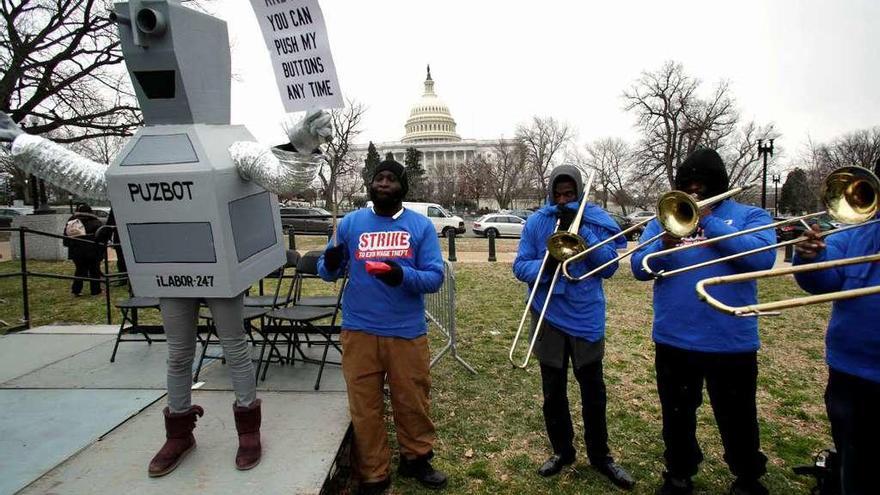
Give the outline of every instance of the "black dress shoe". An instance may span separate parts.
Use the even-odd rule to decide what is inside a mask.
[[[569,457],[565,457],[555,454],[554,454],[539,468],[537,472],[540,476],[547,477],[558,474],[564,466],[572,464],[575,460],[574,456]]]
[[[655,495],[691,495],[693,492],[693,484],[690,478],[677,478],[664,471],[663,475],[664,479],[664,483],[656,490]]]
[[[391,477],[386,478],[386,479],[374,482],[370,482],[360,483],[356,492],[357,495],[380,495],[386,491],[391,485]]]
[[[414,478],[424,486],[431,489],[441,489],[445,487],[447,483],[447,476],[443,473],[433,468],[427,457],[411,460],[407,460],[405,457],[401,456],[398,472],[402,477],[409,477]]]
[[[618,464],[612,461],[596,467],[598,471],[609,479],[614,485],[627,490],[631,490],[635,486],[635,481],[629,473],[622,467]]]

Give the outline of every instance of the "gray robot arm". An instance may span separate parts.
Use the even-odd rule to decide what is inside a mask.
[[[104,175],[107,170],[107,165],[92,161],[60,145],[38,136],[22,133],[12,141],[11,154],[15,166],[28,173],[32,174],[49,183],[85,198],[100,199],[107,199],[107,183]]]
[[[285,147],[275,147],[270,150],[256,142],[236,142],[228,149],[242,179],[251,180],[277,194],[289,194],[299,192],[309,187],[321,166],[321,156],[318,149],[319,145],[329,140],[332,133],[331,116],[322,110],[308,112],[303,120],[288,130],[288,134],[292,150]]]

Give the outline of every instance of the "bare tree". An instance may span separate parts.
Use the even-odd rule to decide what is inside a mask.
[[[549,172],[555,165],[555,160],[561,155],[574,136],[574,132],[566,123],[558,121],[551,117],[539,117],[535,116],[529,125],[520,125],[517,129],[516,138],[521,144],[525,152],[525,162],[529,167],[544,196],[547,196]]]
[[[701,98],[697,93],[701,82],[687,75],[680,63],[668,61],[656,72],[644,72],[628,91],[624,91],[625,109],[634,112],[643,135],[636,152],[644,174],[649,177],[664,176],[669,186],[673,186],[676,167],[687,155],[701,146],[715,147],[734,131],[738,116],[726,82],[720,82],[708,98]]]
[[[360,127],[367,108],[361,103],[353,100],[348,100],[345,109],[334,109],[330,111],[333,130],[332,140],[323,146],[324,162],[320,169],[318,174],[323,190],[323,198],[328,209],[333,207],[336,203],[337,184],[340,177],[356,172],[359,168],[359,161],[356,155],[351,151],[351,146],[362,131]]]
[[[454,206],[456,179],[455,181],[456,168],[454,164],[445,160],[433,162],[428,165],[428,183],[427,185],[430,190],[430,197],[435,201],[445,206]]]
[[[39,123],[28,130],[35,134],[43,134],[64,128],[66,132],[53,138],[61,142],[74,142],[101,136],[128,136],[141,124],[140,112],[134,102],[127,76],[121,67],[122,58],[115,23],[108,18],[108,8],[113,5],[107,0],[3,0],[0,4],[0,17],[5,27],[0,30],[0,110],[9,113],[13,120],[21,123],[28,116],[36,117]]]
[[[481,161],[488,178],[488,188],[501,209],[507,209],[525,186],[528,166],[527,161],[528,152],[524,144],[520,142],[513,142],[501,140],[499,144],[494,147],[489,155],[477,157],[476,160]]]
[[[358,170],[353,170],[338,177],[336,186],[337,190],[337,197],[340,203],[344,203],[354,207],[356,197],[363,197],[363,183]]]
[[[459,193],[463,200],[467,200],[472,201],[475,205],[479,205],[479,200],[487,195],[490,187],[489,172],[489,164],[484,160],[476,158],[470,158],[459,169]]]
[[[584,153],[577,152],[573,156],[574,161],[586,174],[593,170],[596,174],[595,180],[601,195],[600,197],[604,208],[608,208],[609,199],[619,206],[625,215],[633,200],[628,190],[638,173],[632,150],[628,143],[619,138],[608,138],[596,140],[584,146]]]

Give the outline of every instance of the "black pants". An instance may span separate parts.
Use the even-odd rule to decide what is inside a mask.
[[[582,404],[582,414],[585,427],[585,440],[589,461],[594,465],[598,466],[612,461],[608,445],[608,437],[606,421],[606,387],[604,381],[602,359],[592,362],[574,370],[574,374],[579,384]],[[567,372],[571,348],[566,343],[562,369],[541,364],[542,385],[544,398],[543,411],[547,431],[554,453],[564,457],[574,457],[576,452],[573,445],[574,434],[567,393]]]
[[[655,360],[658,390],[663,416],[663,437],[666,449],[664,455],[668,473],[679,478],[689,478],[696,474],[703,457],[696,438],[696,411],[701,404],[704,379],[724,448],[724,459],[735,476],[747,480],[756,480],[766,472],[766,458],[760,450],[756,403],[757,353],[709,353],[690,351],[657,343]]]
[[[880,475],[873,471],[880,468],[880,383],[874,382],[829,368],[829,379],[825,395],[826,406],[831,425],[832,434],[836,450],[840,456],[842,495],[876,494],[880,489]]]
[[[88,258],[74,258],[75,271],[74,275],[78,277],[85,277],[99,279],[103,277],[100,267],[100,259]],[[101,293],[101,280],[89,281],[91,294],[94,295]],[[71,289],[72,293],[78,295],[82,292],[84,280],[74,280]]]

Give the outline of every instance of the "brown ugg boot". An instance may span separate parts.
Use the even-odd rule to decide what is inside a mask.
[[[167,406],[163,411],[165,420],[166,442],[150,462],[148,472],[150,477],[161,477],[173,471],[187,454],[195,447],[196,443],[192,432],[196,426],[197,416],[203,416],[204,412],[203,408],[197,405],[193,405],[187,411],[180,413],[171,413]]]
[[[233,405],[234,415],[239,441],[239,446],[236,456],[236,468],[240,470],[247,470],[253,468],[260,462],[261,454],[260,429],[261,423],[261,399],[256,399],[250,406],[244,407]]]

